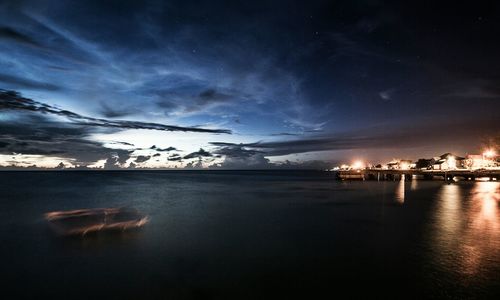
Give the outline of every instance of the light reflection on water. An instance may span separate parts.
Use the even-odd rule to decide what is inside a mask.
[[[396,192],[396,200],[400,205],[404,204],[405,198],[405,176],[404,173],[401,177],[401,179],[398,184],[398,186]]]
[[[469,282],[476,280],[475,276],[490,268],[494,268],[496,263],[500,261],[500,225],[498,207],[500,199],[499,193],[500,183],[496,182],[476,182],[471,190],[464,191],[459,184],[453,184],[443,185],[438,196],[434,235],[436,263],[442,266],[445,270],[456,273],[462,281]]]
[[[413,176],[411,179],[411,182],[410,187],[411,191],[413,191],[417,190],[418,186],[418,179]]]

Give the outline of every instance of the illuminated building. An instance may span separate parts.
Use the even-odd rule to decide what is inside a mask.
[[[433,169],[436,170],[448,170],[459,169],[464,167],[464,164],[465,158],[461,157],[459,157],[450,153],[445,153],[439,157],[435,158],[435,161],[433,165]]]

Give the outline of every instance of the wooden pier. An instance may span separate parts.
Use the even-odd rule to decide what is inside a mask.
[[[450,181],[456,178],[464,180],[475,180],[478,178],[485,178],[488,180],[500,180],[500,170],[469,170],[465,169],[443,170],[418,170],[412,169],[408,170],[388,169],[363,169],[359,170],[343,170],[337,171],[337,179],[342,180],[371,180],[384,181],[389,180],[391,181],[400,180],[404,177],[405,180],[421,179],[428,180],[438,179],[446,181]]]

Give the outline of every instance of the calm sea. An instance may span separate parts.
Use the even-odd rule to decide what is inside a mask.
[[[336,182],[330,172],[172,172],[124,171],[117,172],[0,172],[0,246],[2,295],[15,295],[11,299],[25,298],[192,299],[259,299],[298,296],[313,300],[324,294],[328,298],[379,298],[396,297],[400,299],[442,298],[449,299],[500,299],[500,182],[461,182],[446,184],[440,181],[352,182]],[[49,211],[130,205],[150,215],[150,223],[140,230],[115,234],[90,235],[84,238],[59,238],[49,231],[42,215]]]

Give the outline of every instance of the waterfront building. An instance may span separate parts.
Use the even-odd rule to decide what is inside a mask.
[[[433,169],[436,170],[448,170],[459,169],[464,168],[464,164],[465,158],[454,155],[450,153],[446,153],[438,157],[434,158],[435,161],[433,165]]]

